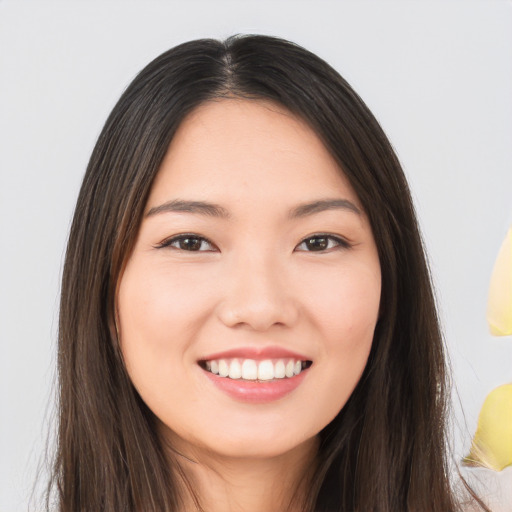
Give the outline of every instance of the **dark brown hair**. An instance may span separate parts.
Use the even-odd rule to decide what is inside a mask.
[[[231,97],[273,100],[305,120],[323,141],[355,190],[370,221],[378,249],[382,274],[381,312],[368,362],[359,384],[338,416],[321,432],[318,462],[305,509],[317,511],[412,511],[447,512],[457,510],[448,478],[445,431],[446,368],[430,278],[406,180],[390,143],[368,108],[342,77],[321,59],[291,42],[264,36],[241,36],[224,41],[196,40],[173,48],[150,63],[127,88],[110,115],[93,151],[78,199],[67,250],[63,276],[60,314],[58,367],[60,385],[58,447],[53,482],[60,512],[160,512],[177,510],[181,499],[179,466],[171,463],[156,433],[154,416],[135,391],[125,370],[114,326],[114,302],[117,282],[134,243],[150,188],[171,140],[181,122],[197,106],[214,98]]]

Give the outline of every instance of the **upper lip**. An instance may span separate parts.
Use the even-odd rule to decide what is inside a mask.
[[[207,361],[214,360],[235,358],[259,360],[286,358],[305,361],[312,360],[305,355],[277,346],[269,346],[265,347],[246,347],[236,348],[208,355],[199,359],[202,361]]]

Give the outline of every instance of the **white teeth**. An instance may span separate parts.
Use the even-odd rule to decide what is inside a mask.
[[[219,376],[223,377],[227,377],[229,374],[229,367],[227,363],[224,359],[220,359],[222,360],[219,360]]]
[[[208,371],[221,377],[233,379],[268,381],[276,379],[290,378],[301,373],[304,364],[302,360],[288,359],[268,360],[257,361],[249,359],[232,358],[234,359],[224,359],[205,361],[204,368]]]
[[[229,370],[229,378],[234,379],[240,379],[242,376],[242,367],[240,363],[237,359],[233,359],[230,365]]]
[[[294,376],[294,362],[295,361],[291,360],[287,362],[285,369],[285,373],[286,377],[290,378]]]
[[[243,361],[242,368],[242,378],[245,380],[256,380],[258,376],[258,372],[256,362],[253,360],[247,359]]]
[[[271,360],[264,360],[259,363],[258,368],[258,379],[261,380],[270,380],[274,379],[274,366]]]
[[[283,361],[279,360],[276,364],[274,368],[274,377],[277,378],[284,378],[286,374],[285,371],[285,365]]]

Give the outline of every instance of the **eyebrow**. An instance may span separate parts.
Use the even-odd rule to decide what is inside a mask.
[[[152,208],[146,213],[146,217],[152,216],[160,213],[169,212],[182,212],[198,214],[222,218],[228,218],[231,216],[228,210],[218,205],[212,203],[200,201],[172,200]]]
[[[213,203],[202,201],[192,201],[176,199],[164,203],[158,206],[153,207],[144,215],[148,217],[162,213],[173,212],[180,212],[198,214],[226,219],[231,217],[230,212],[225,208],[219,205]],[[290,219],[304,217],[328,210],[334,210],[338,209],[345,210],[361,215],[360,209],[353,203],[346,199],[322,199],[302,204],[290,210],[289,215]]]
[[[290,218],[296,218],[303,217],[318,213],[323,211],[340,209],[350,211],[359,215],[361,215],[361,210],[352,202],[346,199],[323,199],[300,205],[292,209],[289,214]]]

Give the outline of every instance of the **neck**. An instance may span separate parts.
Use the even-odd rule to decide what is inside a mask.
[[[187,483],[182,485],[183,505],[181,512],[197,510],[195,497],[205,512],[256,512],[276,510],[291,512],[304,512],[303,504],[306,497],[304,490],[308,488],[307,484],[315,465],[315,456],[318,447],[316,439],[312,439],[284,454],[268,458],[223,458],[216,456],[195,456],[191,458],[178,456],[177,461],[182,473],[183,481]]]

